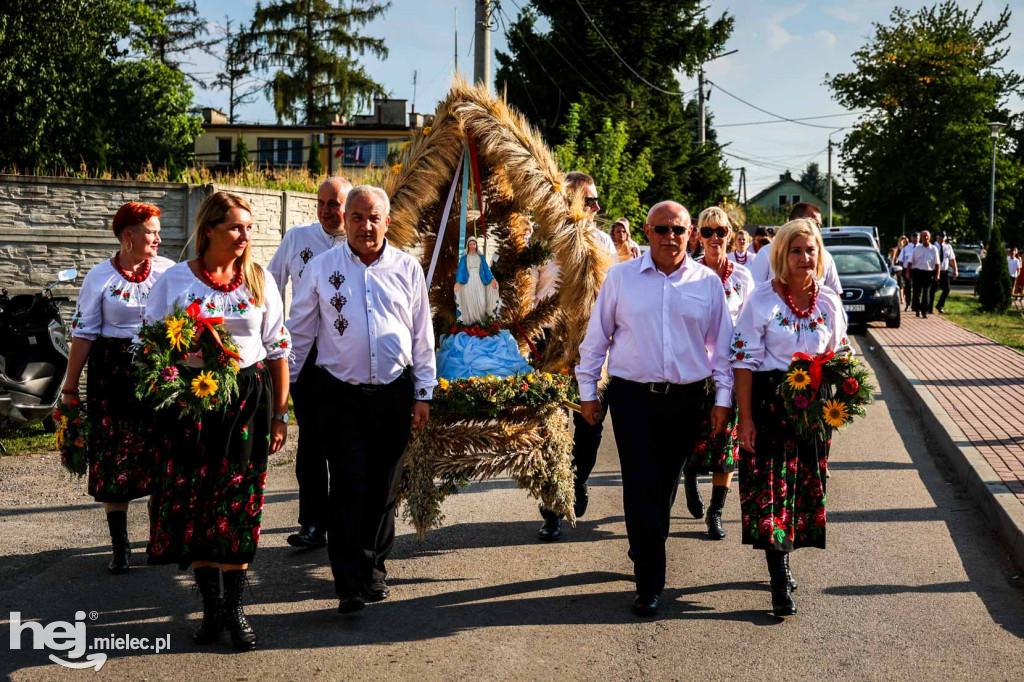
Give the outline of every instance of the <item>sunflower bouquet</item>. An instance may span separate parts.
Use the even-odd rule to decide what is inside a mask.
[[[183,416],[200,419],[205,412],[223,409],[238,392],[237,373],[240,367],[237,347],[223,326],[223,317],[203,317],[200,305],[197,300],[184,309],[176,305],[171,313],[162,320],[142,326],[135,352],[136,396],[156,409],[178,409]]]
[[[69,405],[60,404],[55,410],[53,416],[57,425],[56,434],[57,448],[60,454],[62,466],[70,473],[78,477],[82,477],[87,473],[88,465],[88,451],[87,447],[89,422],[87,418],[84,403],[75,396]]]
[[[808,437],[814,436],[826,440],[830,437],[831,431],[849,424],[855,417],[865,415],[864,406],[872,401],[873,386],[868,382],[868,372],[857,359],[848,354],[838,355],[829,352],[813,357],[800,353],[795,354],[780,388],[787,414],[800,435]]]

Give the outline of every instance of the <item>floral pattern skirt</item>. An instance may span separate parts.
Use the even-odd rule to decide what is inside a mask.
[[[712,437],[711,433],[710,417],[715,401],[714,381],[709,381],[708,396],[705,413],[699,427],[700,431],[696,443],[687,463],[687,468],[697,474],[702,475],[720,473],[732,473],[735,469],[738,456],[738,412],[734,404],[726,429],[722,434]]]
[[[742,541],[757,548],[790,551],[803,547],[826,548],[826,482],[827,462],[831,441],[798,436],[793,427],[787,420],[779,387],[785,376],[783,371],[753,372],[752,411],[756,430],[755,441],[756,452],[739,450],[739,487],[742,516]]]
[[[157,463],[157,481],[151,501],[150,517],[149,564],[177,563],[184,570],[195,560],[227,564],[244,564],[252,561],[259,542],[269,448],[273,389],[270,375],[262,361],[238,373],[239,394],[223,412],[210,412],[200,421],[170,420],[166,427],[173,430],[173,449],[162,454]]]
[[[132,373],[133,358],[130,339],[99,337],[92,342],[88,362],[86,407],[90,426],[87,446],[89,459],[88,474],[88,492],[98,502],[124,502],[150,495],[157,451],[166,447],[165,437],[152,417],[152,412],[135,397],[135,383]]]

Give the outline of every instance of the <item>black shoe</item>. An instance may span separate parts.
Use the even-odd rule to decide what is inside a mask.
[[[797,591],[798,585],[797,581],[790,568],[790,553],[784,553],[784,559],[785,571],[791,592]]]
[[[589,503],[589,491],[588,486],[584,483],[580,483],[575,486],[575,494],[574,513],[577,519],[583,517],[587,510]]]
[[[372,603],[379,602],[387,599],[390,595],[390,589],[384,580],[378,580],[370,583],[368,587],[364,591],[363,595],[365,602]]]
[[[246,569],[222,571],[225,595],[223,614],[224,627],[229,632],[234,648],[240,651],[249,651],[255,649],[257,644],[257,634],[243,611],[243,591],[246,580]]]
[[[107,513],[107,519],[112,545],[112,554],[108,566],[108,571],[115,576],[128,572],[130,565],[130,548],[127,527],[127,511],[113,511]]]
[[[921,317],[921,313],[919,311],[915,311],[915,317]]]
[[[543,541],[555,541],[561,538],[561,518],[556,515],[550,517],[546,517],[544,523],[538,533],[538,538]]]
[[[294,547],[304,549],[310,549],[322,547],[326,545],[326,531],[318,526],[311,525],[301,527],[300,532],[290,535],[287,539],[288,544]]]
[[[219,633],[224,630],[223,615],[223,603],[221,594],[220,571],[219,567],[200,567],[194,569],[195,580],[203,601],[203,617],[200,625],[193,635],[193,642],[200,645],[213,643],[219,639]]]
[[[635,614],[639,616],[652,616],[657,614],[659,609],[660,603],[658,595],[651,596],[647,596],[637,593],[633,602],[632,609]]]
[[[772,614],[781,618],[797,614],[797,607],[793,599],[791,587],[785,570],[785,552],[777,550],[766,550],[766,559],[769,571],[772,597]]]
[[[684,490],[687,508],[690,514],[695,518],[703,518],[705,511],[705,506],[697,486],[697,478],[696,473],[691,470],[684,469]]]
[[[706,521],[708,532],[708,538],[715,540],[720,540],[725,538],[727,534],[722,524],[722,513],[729,490],[728,486],[716,486],[713,487],[711,502],[707,512]]]
[[[922,312],[921,315],[922,319],[926,319],[928,315],[928,313],[926,312]]]
[[[945,314],[945,313],[944,309],[940,308],[936,308],[936,312],[939,314]]]
[[[339,600],[338,613],[345,614],[355,613],[362,610],[365,606],[365,600],[360,596],[356,595],[342,598]]]

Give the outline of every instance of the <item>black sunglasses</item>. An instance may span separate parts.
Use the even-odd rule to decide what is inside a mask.
[[[720,226],[716,227],[700,227],[700,235],[702,238],[709,239],[714,235],[720,238],[725,238],[729,231],[727,228]]]
[[[594,207],[598,206],[599,201],[598,197],[588,197],[584,199],[584,202],[587,207]]]
[[[689,226],[677,225],[655,225],[653,228],[654,232],[659,235],[666,235],[671,230],[675,236],[682,236],[687,230]]]

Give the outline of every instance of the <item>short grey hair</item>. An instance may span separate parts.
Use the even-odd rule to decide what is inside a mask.
[[[390,215],[390,200],[386,192],[382,189],[378,187],[370,185],[360,185],[352,188],[348,193],[346,199],[346,213],[354,197],[369,196],[383,203],[384,207],[384,216]]]
[[[338,176],[327,177],[324,181],[322,181],[318,187],[318,191],[326,186],[337,185],[340,193],[344,193],[347,194],[352,188],[352,182],[346,178]]]
[[[665,200],[657,203],[650,208],[645,221],[647,225],[651,225],[651,218],[656,212],[663,208],[670,208],[674,210],[681,210],[686,216],[687,220],[692,220],[688,210],[682,205],[677,202],[669,200]]]

